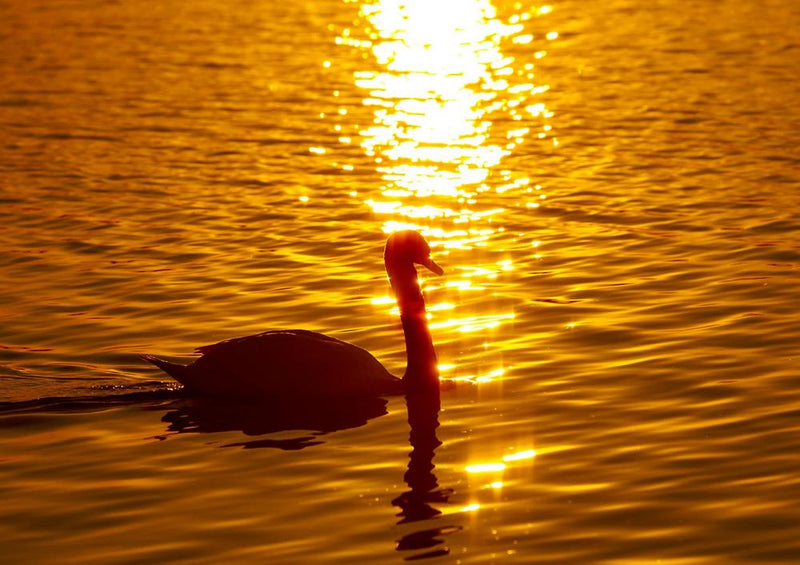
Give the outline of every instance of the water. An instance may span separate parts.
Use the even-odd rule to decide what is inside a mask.
[[[418,558],[445,563],[794,563],[800,558],[798,452],[800,445],[797,290],[800,274],[800,93],[797,86],[800,8],[790,0],[553,2],[551,6],[484,0],[452,2],[163,2],[146,6],[123,0],[112,2],[8,2],[0,7],[0,309],[0,485],[0,561],[7,563],[391,563]],[[244,408],[189,400],[135,353],[148,352],[185,360],[195,346],[271,328],[296,327],[321,331],[367,348],[396,374],[404,370],[403,342],[380,257],[385,234],[408,225],[424,231],[447,275],[423,278],[443,375],[458,383],[442,394],[442,411],[411,405],[396,397],[357,404]]]

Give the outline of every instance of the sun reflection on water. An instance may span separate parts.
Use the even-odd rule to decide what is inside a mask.
[[[493,460],[471,463],[462,468],[470,478],[470,482],[477,481],[473,494],[473,502],[466,507],[460,508],[454,512],[475,512],[490,503],[479,500],[486,498],[481,492],[491,491],[494,496],[509,484],[515,482],[516,479],[507,480],[506,474],[513,474],[514,470],[527,461],[530,462],[537,454],[534,449],[526,449],[505,454],[493,461]]]
[[[378,169],[386,182],[381,199],[366,202],[378,213],[410,218],[449,218],[455,223],[474,221],[477,213],[486,218],[499,214],[502,210],[477,211],[469,207],[478,203],[478,194],[490,190],[500,191],[528,186],[530,178],[516,178],[505,184],[487,183],[490,173],[532,131],[524,119],[549,113],[543,103],[531,103],[530,97],[547,89],[547,85],[536,85],[531,81],[532,75],[511,56],[504,55],[500,45],[507,40],[532,40],[520,20],[531,18],[527,13],[511,17],[513,23],[500,21],[492,4],[486,0],[429,2],[423,1],[400,2],[385,0],[361,5],[362,16],[368,23],[369,41],[353,40],[351,32],[343,33],[340,42],[370,49],[378,68],[356,72],[356,84],[367,92],[363,102],[373,109],[374,123],[359,132],[363,150],[375,159]]]
[[[508,239],[502,223],[507,207],[497,206],[497,195],[503,195],[510,206],[523,207],[534,213],[544,195],[532,178],[500,164],[528,139],[551,138],[550,111],[538,97],[550,87],[534,82],[534,62],[545,54],[541,47],[547,39],[530,32],[529,21],[550,12],[546,5],[526,11],[517,3],[515,13],[501,15],[489,0],[380,0],[360,3],[357,26],[341,30],[335,42],[356,50],[368,63],[354,73],[354,83],[362,92],[362,104],[372,112],[372,122],[339,139],[342,143],[359,145],[384,181],[379,191],[362,199],[380,219],[385,233],[412,228],[426,235],[435,254],[446,266],[447,280],[432,280],[426,287],[430,325],[437,343],[460,340],[464,334],[474,334],[483,355],[493,340],[491,333],[514,319],[513,308],[504,305],[487,312],[485,303],[475,308],[472,297],[491,290],[498,280],[514,269],[514,261],[498,243]],[[457,359],[441,359],[449,369],[444,377],[482,382],[499,378],[509,369],[501,366],[480,375],[467,375],[468,369],[461,370]],[[373,297],[372,304],[396,316],[391,297]],[[483,193],[492,193],[492,205],[483,204]]]

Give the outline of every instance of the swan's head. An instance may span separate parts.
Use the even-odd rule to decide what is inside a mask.
[[[437,275],[443,275],[443,269],[430,257],[430,247],[426,240],[417,232],[412,230],[394,232],[388,239],[385,248],[384,257],[386,268],[390,275],[406,271],[415,264],[422,265]]]

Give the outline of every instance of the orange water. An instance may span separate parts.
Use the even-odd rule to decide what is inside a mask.
[[[800,561],[800,382],[797,311],[800,276],[800,90],[800,6],[791,0],[554,2],[550,5],[481,0],[249,2],[77,2],[34,0],[0,4],[0,400],[0,563],[389,563],[421,557],[444,563],[761,564]],[[367,348],[396,373],[403,372],[403,342],[380,257],[386,233],[408,225],[424,232],[447,275],[423,278],[442,375],[458,383],[443,394],[441,413],[412,405],[413,443],[403,397],[342,406],[274,406],[265,412],[188,401],[136,352],[186,357],[195,346],[271,328],[294,327],[321,331]]]

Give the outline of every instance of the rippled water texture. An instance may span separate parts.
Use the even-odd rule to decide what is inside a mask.
[[[800,4],[790,0],[554,2],[550,5],[481,0],[248,2],[13,1],[0,4],[0,482],[0,563],[389,563],[422,558],[441,563],[788,564],[800,561],[800,384],[798,290],[800,279]],[[386,234],[405,226],[422,230],[447,274],[423,279],[442,375],[457,384],[442,394],[442,410],[398,397],[337,404],[242,406],[189,400],[135,354],[143,351],[186,360],[195,346],[272,328],[295,327],[325,332],[368,349],[396,374],[405,367],[402,336],[380,256]]]

